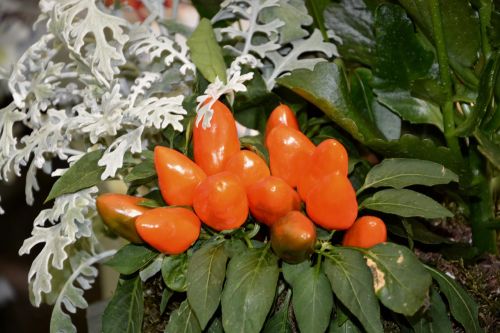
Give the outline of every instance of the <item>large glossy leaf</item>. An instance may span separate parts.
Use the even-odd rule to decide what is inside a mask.
[[[178,332],[187,333],[201,333],[202,331],[198,321],[187,300],[185,300],[181,303],[179,308],[172,312],[168,323],[165,329],[164,333],[180,333]]]
[[[399,139],[401,132],[401,126],[402,122],[399,116],[377,101],[372,91],[371,84],[373,76],[370,70],[365,68],[357,68],[352,74],[350,79],[351,97],[352,102],[355,108],[369,116],[372,122],[374,122],[380,131],[382,132],[386,139]]]
[[[362,189],[384,187],[391,187],[399,189],[413,185],[422,185],[431,186],[441,184],[446,184],[452,181],[458,181],[458,176],[453,172],[445,168],[444,166],[434,162],[424,160],[412,159],[403,159],[396,158],[392,159],[385,159],[379,164],[373,167],[367,175]]]
[[[203,330],[219,306],[226,269],[227,256],[224,249],[224,243],[207,243],[195,252],[189,261],[187,275],[187,280],[188,284],[187,295],[189,302],[199,321]]]
[[[421,193],[406,189],[387,189],[378,192],[366,199],[360,204],[360,208],[363,208],[406,217],[440,218],[443,217],[452,217],[453,215],[450,211],[431,198]]]
[[[143,245],[131,244],[127,244],[118,251],[110,260],[105,263],[106,265],[111,267],[117,271],[121,274],[126,275],[132,274],[145,267],[160,254],[158,252],[148,247]]]
[[[443,118],[439,107],[432,103],[422,99],[411,96],[410,92],[406,90],[396,89],[391,90],[375,90],[379,102],[397,114],[403,119],[411,123],[418,124],[431,124],[443,131]]]
[[[207,18],[202,18],[199,23],[198,26],[187,41],[190,51],[192,60],[198,69],[208,81],[213,82],[217,76],[223,83],[227,80],[226,73],[226,68],[221,48],[217,42],[215,35],[210,22]]]
[[[102,156],[103,152],[102,150],[97,150],[86,154],[83,156],[64,173],[54,184],[50,192],[45,201],[45,203],[59,196],[76,192],[83,189],[91,187],[101,182],[101,175],[106,167],[100,167],[97,163]]]
[[[134,278],[122,280],[115,291],[113,297],[107,306],[103,314],[102,321],[102,333],[139,333],[142,331],[142,327],[144,300],[143,295],[142,282],[138,275]]]
[[[453,333],[452,327],[446,306],[438,292],[431,290],[430,307],[426,309],[426,311],[409,318],[408,319],[415,333]]]
[[[290,289],[288,289],[286,294],[285,299],[281,305],[280,309],[274,313],[272,317],[267,321],[262,332],[265,333],[293,333],[291,323],[289,319],[289,305],[292,293]]]
[[[435,281],[439,284],[440,290],[447,298],[451,313],[456,320],[464,327],[467,333],[476,332],[483,332],[478,321],[478,306],[469,294],[451,278],[437,270],[428,266],[424,266],[430,273]]]
[[[432,52],[425,49],[415,35],[412,21],[407,16],[403,8],[397,5],[391,4],[383,4],[377,8],[375,19],[376,49],[376,60],[374,68],[374,74],[380,83],[376,83],[386,87],[397,88],[406,90],[410,88],[411,82],[417,79],[423,78],[427,76],[432,65],[434,56]]]
[[[373,280],[369,270],[364,261],[362,255],[353,249],[343,248],[335,248],[332,254],[327,257],[324,263],[324,270],[330,282],[332,290],[336,296],[361,323],[367,332],[383,332],[378,301],[375,296],[373,286]]]
[[[277,80],[278,84],[292,90],[319,108],[330,118],[360,142],[365,142],[371,139],[379,138],[383,140],[383,136],[365,114],[355,109],[349,97],[349,93],[345,75],[342,66],[336,63],[321,62],[316,65],[313,70],[301,69],[295,70],[289,75],[283,77]]]
[[[178,255],[170,256],[166,256],[163,260],[161,270],[162,276],[166,286],[172,290],[180,292],[185,292],[187,289],[187,272],[188,258],[187,254],[183,253]]]
[[[407,315],[413,315],[423,304],[425,300],[432,281],[431,277],[417,257],[408,248],[392,243],[382,243],[364,251],[365,258],[373,276],[375,293],[385,306],[395,312]]]
[[[283,264],[282,268],[285,279],[292,287],[293,293],[292,301],[295,315],[299,328],[301,332],[316,332],[320,333],[325,331],[329,325],[331,313],[333,308],[333,298],[329,281],[324,272],[316,267],[311,267],[309,260],[296,265]]]
[[[272,305],[276,289],[279,274],[278,259],[266,247],[259,249],[250,249],[231,258],[228,265],[226,282],[223,290],[221,303],[222,305],[222,317],[224,329],[228,333],[238,332],[243,333],[259,332],[262,328],[268,313]]]
[[[461,183],[466,183],[470,177],[468,173],[468,170],[461,160],[446,147],[442,146],[436,146],[433,141],[426,139],[422,139],[414,135],[408,134],[403,134],[399,140],[395,140],[387,141],[378,139],[370,140],[367,144],[369,147],[386,157],[399,157],[429,160],[443,165],[459,175]]]
[[[355,60],[367,65],[373,65],[374,61],[375,46],[374,25],[374,12],[376,1],[364,0],[342,0],[339,2],[332,2],[326,9],[324,13],[325,26],[333,31],[340,39],[342,43],[337,43],[337,47],[339,52],[343,58]],[[316,3],[316,0],[311,1]]]

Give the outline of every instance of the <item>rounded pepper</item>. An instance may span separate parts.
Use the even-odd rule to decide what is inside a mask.
[[[352,226],[348,229],[344,235],[342,244],[345,246],[349,246],[365,248],[369,248],[374,246],[387,240],[387,232],[385,223],[380,218],[373,216],[364,216],[357,219]]]

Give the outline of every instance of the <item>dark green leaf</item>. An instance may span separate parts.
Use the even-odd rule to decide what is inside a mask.
[[[244,242],[240,239],[230,238],[224,242],[224,248],[226,255],[230,258],[232,258],[237,255],[244,253],[247,249],[247,247]]]
[[[424,313],[420,313],[408,319],[415,333],[453,333],[452,327],[446,306],[443,301],[439,295],[439,293],[434,290],[431,290],[431,305]]]
[[[431,102],[411,96],[408,90],[397,89],[393,89],[391,90],[376,90],[377,98],[379,102],[400,116],[401,118],[414,124],[431,124],[443,131],[443,118],[439,107]]]
[[[302,27],[310,26],[313,22],[312,18],[307,13],[307,9],[304,4],[304,1],[298,0],[279,0],[276,6],[270,6],[262,10],[259,15],[259,20],[266,24],[278,19],[285,24],[281,25],[278,29],[280,35],[279,42],[281,44],[286,44],[291,42],[308,36],[309,32]]]
[[[263,333],[292,333],[291,323],[288,317],[289,306],[291,295],[291,291],[289,288],[287,291],[286,297],[282,304],[280,309],[273,314],[273,315],[266,323],[263,330]]]
[[[190,51],[192,60],[198,69],[208,81],[213,82],[217,76],[222,82],[226,82],[226,68],[222,53],[222,50],[216,40],[214,32],[209,19],[204,18],[199,21],[198,26],[187,41]]]
[[[342,43],[338,43],[337,47],[339,52],[343,58],[355,60],[367,65],[374,65],[375,44],[374,27],[374,16],[373,14],[376,1],[352,0],[342,0],[338,3],[332,3],[326,9],[324,15],[326,27],[334,31],[337,36],[342,40]],[[315,0],[310,2],[317,2]]]
[[[187,289],[187,280],[186,273],[187,275],[188,257],[186,253],[178,255],[172,256],[165,256],[162,265],[161,270],[164,281],[167,287],[175,291],[180,292],[185,292]]]
[[[447,298],[451,313],[456,320],[463,325],[467,333],[476,332],[484,332],[479,325],[478,318],[478,306],[469,294],[452,279],[441,272],[428,266],[424,266],[430,273],[435,281],[439,284],[440,290]]]
[[[336,311],[335,318],[332,318],[329,326],[328,333],[363,333],[351,320],[345,312],[347,311],[342,306],[338,306]]]
[[[495,53],[489,60],[481,76],[479,86],[479,92],[476,103],[473,108],[473,112],[469,115],[465,121],[456,128],[455,134],[461,136],[468,136],[474,132],[480,124],[487,113],[492,97],[493,99],[494,88],[500,67],[500,53]],[[490,119],[485,119],[483,120],[487,121]]]
[[[181,304],[179,308],[172,312],[168,323],[165,329],[164,333],[201,333],[202,331],[199,324],[197,319],[194,313],[190,307],[188,301],[184,300]]]
[[[311,267],[309,260],[296,265],[283,264],[282,268],[285,279],[292,287],[293,293],[292,301],[295,315],[299,328],[301,332],[324,332],[329,324],[333,306],[333,298],[329,282],[322,270]]]
[[[424,160],[412,159],[402,159],[397,158],[393,159],[385,159],[379,164],[373,167],[367,175],[365,182],[362,188],[365,189],[369,188],[388,187],[399,189],[413,185],[420,185],[431,186],[441,184],[446,184],[452,181],[458,181],[458,176],[454,173],[438,163]]]
[[[378,102],[373,93],[370,85],[373,78],[370,70],[365,68],[358,68],[353,71],[350,81],[351,95],[351,99],[354,106],[358,111],[361,111],[368,115],[372,122],[376,124],[379,129],[387,139],[399,139],[401,132],[401,126],[402,122],[400,117],[380,103]]]
[[[121,284],[119,284],[111,300],[108,304],[103,314],[102,321],[102,333],[138,333],[142,332],[142,327],[144,300],[143,295],[142,282],[138,275],[135,278],[123,280]]]
[[[452,217],[453,215],[450,211],[431,198],[415,191],[406,189],[387,189],[375,193],[374,195],[366,199],[360,204],[360,208],[364,208],[397,215],[404,217],[414,217],[414,216],[432,219],[433,218]]]
[[[370,139],[383,138],[383,136],[378,130],[374,124],[370,122],[366,115],[355,109],[351,102],[345,75],[342,67],[335,63],[321,62],[316,65],[312,71],[305,69],[294,70],[291,74],[277,80],[278,84],[290,89],[310,102],[319,108],[330,118],[360,142],[364,142]]]
[[[226,283],[222,295],[222,318],[225,331],[230,332],[239,332],[244,333],[259,332],[262,328],[268,313],[272,305],[276,289],[279,274],[278,259],[266,247],[261,249],[250,249],[243,253],[235,255],[229,262]]]
[[[383,332],[382,324],[381,322],[379,305],[374,293],[372,277],[368,268],[365,263],[361,254],[352,249],[343,248],[337,247],[332,254],[328,256],[324,263],[324,270],[330,281],[331,287],[336,296],[361,323],[366,331],[370,333],[375,332]]]
[[[76,192],[83,189],[91,187],[101,182],[101,175],[105,168],[97,165],[97,163],[102,156],[103,152],[102,150],[97,150],[86,154],[83,156],[64,173],[54,184],[50,192],[45,201],[45,203],[64,194],[68,194]]]
[[[424,223],[420,221],[413,219],[404,219],[405,227],[400,225],[388,224],[387,227],[389,232],[403,238],[409,238],[420,243],[425,244],[452,244],[453,242],[449,240],[449,239],[434,233],[426,227]]]
[[[118,251],[110,260],[105,263],[106,265],[111,267],[117,271],[121,274],[126,275],[132,274],[147,266],[150,262],[156,258],[159,254],[158,252],[150,248],[143,245],[131,244],[127,244]]]
[[[220,10],[220,4],[224,1],[222,0],[192,0],[191,2],[194,6],[200,15],[202,17],[210,19]]]
[[[406,90],[410,88],[411,81],[426,77],[433,63],[433,53],[425,49],[415,35],[413,25],[411,21],[407,16],[403,8],[397,5],[391,4],[383,4],[377,8],[375,19],[376,47],[376,61],[374,70],[374,74],[381,85],[386,87],[397,88]]]
[[[135,181],[147,179],[148,180],[154,177],[156,177],[156,172],[153,160],[151,159],[147,159],[142,162],[134,167],[127,176],[124,177],[124,181],[128,183]]]
[[[498,169],[500,169],[500,145],[496,144],[491,140],[482,132],[478,130],[474,134],[476,138],[479,142],[478,150]]]
[[[209,326],[206,331],[206,333],[224,333],[224,332],[221,319],[217,317],[218,318],[214,318]]]
[[[187,293],[188,300],[199,321],[201,327],[203,330],[219,306],[220,300],[226,269],[227,256],[224,249],[224,243],[207,243],[196,251],[190,259],[188,264],[187,279],[188,286]]]
[[[319,29],[323,36],[324,40],[328,40],[327,32],[325,27],[324,12],[327,6],[332,0],[306,0],[306,5],[309,11],[309,15],[313,17],[315,27]]]
[[[363,251],[368,265],[373,274],[375,292],[378,297],[385,306],[395,312],[407,315],[413,315],[423,304],[425,300],[432,281],[431,277],[417,257],[408,248],[392,243],[383,243],[375,246],[368,250]]]
[[[168,302],[174,293],[170,290],[167,288],[166,287],[163,291],[161,300],[160,305],[160,314],[163,314],[166,309]]]

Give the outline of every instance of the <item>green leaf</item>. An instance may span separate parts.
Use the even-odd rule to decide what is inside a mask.
[[[291,42],[308,36],[309,32],[302,27],[309,26],[313,23],[313,19],[307,13],[307,9],[304,4],[304,1],[300,0],[281,0],[274,6],[270,6],[262,10],[259,15],[259,19],[262,23],[267,24],[277,19],[284,23],[278,30],[280,35],[279,40],[279,44],[286,44]]]
[[[452,181],[457,182],[459,177],[456,174],[437,163],[425,160],[411,159],[403,159],[396,158],[392,159],[385,159],[379,164],[374,166],[367,175],[362,189],[384,187],[391,187],[399,189],[413,185],[420,185],[431,186],[441,184],[446,184]]]
[[[219,306],[223,284],[225,277],[227,257],[224,248],[224,242],[220,243],[206,243],[198,250],[193,255],[190,259],[188,264],[187,279],[188,286],[187,291],[187,298],[200,323],[201,328],[204,329]]]
[[[201,329],[198,321],[187,300],[185,300],[181,303],[179,308],[172,312],[168,323],[163,333],[181,333],[179,332],[188,333],[201,333],[203,329]]]
[[[323,36],[324,40],[328,40],[327,32],[325,26],[324,12],[327,6],[330,2],[330,0],[306,0],[306,5],[309,12],[310,16],[312,16],[314,22],[314,26],[320,30]]]
[[[325,24],[327,28],[333,30],[338,37],[342,40],[342,43],[337,43],[337,49],[343,58],[357,61],[370,66],[374,64],[375,45],[374,26],[374,10],[376,5],[376,1],[355,0],[342,0],[338,3],[334,2],[329,5],[324,12]],[[310,2],[317,2],[315,0]]]
[[[206,333],[224,333],[224,332],[221,319],[217,317],[218,318],[214,318],[209,326],[206,331]]]
[[[220,6],[223,1],[224,0],[192,0],[191,2],[196,9],[200,15],[202,17],[210,19],[220,10]]]
[[[411,96],[409,91],[398,89],[394,89],[390,90],[375,90],[379,102],[400,116],[401,118],[414,124],[431,124],[443,131],[443,118],[439,107],[431,102]]]
[[[361,254],[352,249],[338,247],[334,249],[332,254],[328,255],[324,263],[324,270],[327,276],[330,281],[331,287],[335,295],[360,322],[368,333],[377,332],[383,332],[383,328],[381,322],[379,305],[374,293],[372,277],[368,268],[365,263]]]
[[[283,264],[282,268],[285,279],[292,287],[293,293],[292,301],[295,315],[299,328],[301,332],[324,332],[328,327],[333,307],[333,298],[329,281],[323,272],[315,267],[311,267],[309,260],[296,265]]]
[[[336,63],[321,62],[315,65],[314,70],[300,69],[295,70],[290,74],[277,80],[278,84],[292,90],[316,106],[321,110],[330,118],[360,142],[364,142],[370,139],[378,138],[382,139],[383,137],[374,124],[370,122],[366,115],[355,109],[351,102],[345,74],[342,67]]]
[[[265,333],[293,333],[291,325],[289,318],[289,306],[291,295],[291,291],[292,290],[288,289],[285,299],[281,305],[281,308],[273,314],[273,315],[266,323],[262,332]]]
[[[395,312],[407,315],[413,315],[423,304],[425,300],[432,281],[431,277],[423,265],[413,253],[408,248],[392,243],[381,243],[368,250],[363,251],[368,266],[372,272],[375,292],[378,297],[385,306]]]
[[[476,332],[483,332],[478,321],[478,306],[469,294],[452,279],[441,272],[428,266],[424,266],[430,273],[435,281],[439,284],[440,290],[447,298],[451,313],[456,320],[464,327],[467,333]]]
[[[404,9],[397,5],[391,4],[383,4],[377,8],[375,19],[376,49],[376,61],[374,69],[374,74],[379,82],[376,86],[380,85],[386,87],[397,88],[405,90],[409,89],[412,81],[426,77],[433,63],[434,57],[433,53],[425,49],[415,35],[412,21],[408,18]]]
[[[453,244],[453,242],[448,239],[433,232],[427,228],[423,222],[413,219],[404,219],[405,227],[400,225],[390,224],[387,225],[387,229],[393,234],[400,237],[405,238],[409,238],[420,243],[425,244],[437,245],[438,244]]]
[[[446,306],[443,301],[439,295],[439,293],[434,290],[431,290],[431,304],[429,308],[424,312],[409,318],[408,319],[415,333],[426,333],[430,332],[443,333],[453,333],[452,327]]]
[[[363,333],[358,327],[349,317],[345,312],[347,311],[341,305],[337,307],[335,318],[332,318],[329,326],[328,333]]]
[[[401,135],[401,128],[402,122],[400,117],[396,114],[377,101],[372,91],[371,84],[373,77],[371,71],[368,69],[360,67],[353,71],[350,78],[351,98],[353,104],[356,109],[363,112],[368,115],[372,122],[376,124],[379,129],[387,139],[398,139]]]
[[[175,291],[180,292],[185,292],[187,289],[187,277],[188,255],[185,253],[173,256],[165,256],[162,264],[161,271],[163,279],[167,287]]]
[[[122,280],[122,284],[119,284],[111,300],[108,304],[103,314],[102,321],[102,333],[138,333],[142,332],[142,324],[144,309],[144,300],[143,295],[142,282],[138,275],[135,278]]]
[[[156,177],[156,172],[153,160],[151,159],[147,159],[142,162],[134,167],[127,176],[124,177],[124,181],[128,183],[130,183],[134,181],[144,180],[148,180],[154,177]]]
[[[83,156],[64,173],[54,184],[44,203],[46,203],[53,199],[65,194],[75,193],[80,190],[91,187],[101,182],[101,175],[105,168],[97,165],[97,163],[102,156],[103,152],[102,150],[97,150],[86,154]]]
[[[222,82],[227,82],[226,71],[226,67],[221,48],[217,42],[215,35],[210,22],[207,18],[202,18],[199,23],[196,29],[188,40],[187,45],[189,46],[192,60],[198,69],[208,81],[213,82],[217,76]]]
[[[450,211],[431,198],[415,191],[406,189],[387,189],[378,192],[363,201],[360,205],[360,209],[367,209],[374,210],[390,214],[398,215],[404,217],[412,217],[416,216],[430,219],[433,218],[452,217],[453,215]]]
[[[372,149],[386,157],[399,157],[429,160],[443,165],[459,175],[461,183],[467,183],[467,181],[470,177],[467,168],[464,164],[449,148],[442,146],[437,146],[429,139],[423,139],[411,134],[403,134],[399,140],[386,141],[378,139],[371,140],[366,144]]]
[[[159,254],[158,252],[150,248],[143,245],[131,244],[127,244],[118,251],[110,260],[105,263],[106,265],[111,267],[117,271],[121,274],[126,275],[132,274],[147,266],[150,262],[156,258]]]
[[[222,317],[224,329],[229,333],[234,332],[248,333],[253,332],[259,332],[262,328],[268,313],[272,305],[276,289],[279,273],[278,258],[269,251],[267,246],[261,249],[250,249],[243,253],[235,255],[229,262],[226,283],[222,295]]]
[[[163,291],[161,300],[160,305],[160,314],[163,314],[165,311],[167,306],[170,299],[173,296],[174,292],[167,288],[166,287]]]
[[[474,134],[476,138],[479,142],[478,150],[498,169],[500,169],[500,145],[496,144],[491,140],[481,131],[477,130]]]

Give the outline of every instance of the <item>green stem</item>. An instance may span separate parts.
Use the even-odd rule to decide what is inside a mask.
[[[446,47],[443,28],[442,24],[439,0],[427,0],[431,15],[433,32],[437,53],[440,76],[440,80],[447,98],[447,102],[442,105],[444,134],[449,147],[457,156],[461,156],[458,138],[453,135],[455,129],[453,104],[451,100],[453,95],[452,88],[452,84],[448,57]]]

